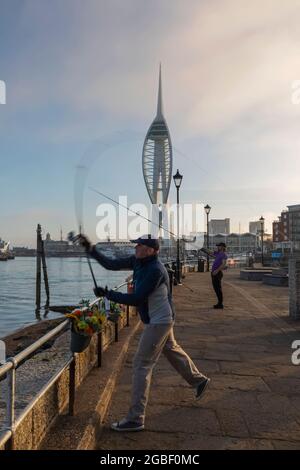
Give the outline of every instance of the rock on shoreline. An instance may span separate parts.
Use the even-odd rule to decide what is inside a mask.
[[[53,329],[66,319],[62,317],[49,320],[43,320],[39,322],[22,328],[0,339],[4,341],[6,345],[6,356],[10,357],[14,356],[20,352],[25,349],[37,340]]]

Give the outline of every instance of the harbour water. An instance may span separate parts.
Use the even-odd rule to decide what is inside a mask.
[[[36,318],[35,311],[35,291],[36,259],[32,257],[25,258],[18,257],[13,260],[0,263],[0,338],[5,335],[22,327],[40,320]],[[77,304],[83,298],[91,300],[95,297],[93,291],[93,282],[86,258],[46,258],[47,263],[50,293],[50,305],[58,305]],[[107,271],[96,262],[92,261],[93,268],[98,284],[112,288],[122,283],[130,272],[123,271]],[[61,315],[49,311],[46,318],[50,319]],[[45,292],[42,280],[42,305],[45,305]],[[41,310],[40,319],[45,318],[45,312]]]

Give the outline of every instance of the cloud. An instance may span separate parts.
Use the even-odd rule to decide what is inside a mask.
[[[133,122],[139,119],[151,121],[155,111],[157,87],[158,62],[163,61],[163,84],[166,114],[175,131],[187,135],[215,135],[225,131],[247,116],[256,114],[266,116],[274,109],[277,115],[295,113],[290,110],[290,85],[300,72],[300,59],[297,59],[300,42],[300,35],[298,31],[299,1],[266,0],[262,2],[255,0],[246,5],[236,0],[182,2],[174,0],[170,9],[170,2],[115,1],[111,2],[87,1],[84,8],[81,1],[71,0],[63,3],[55,1],[50,5],[43,2],[27,2],[20,20],[20,27],[26,31],[32,24],[31,40],[23,53],[17,55],[17,67],[23,71],[15,81],[15,101],[23,106],[46,106],[54,102],[65,106],[75,113],[88,112],[94,117],[96,111],[109,120],[113,118],[120,122]]]
[[[16,17],[6,46],[15,51],[14,56],[6,57],[9,95],[4,115],[0,115],[2,133],[14,132],[13,138],[23,133],[29,141],[39,140],[59,146],[63,141],[87,143],[101,135],[119,129],[132,129],[145,133],[156,111],[158,65],[162,60],[164,106],[174,145],[195,160],[196,164],[174,152],[175,163],[183,166],[186,189],[200,185],[203,199],[217,198],[221,184],[224,200],[229,200],[232,186],[236,188],[236,200],[242,200],[247,188],[257,193],[258,197],[251,214],[267,211],[276,213],[276,207],[265,208],[266,200],[273,198],[279,212],[295,195],[292,188],[297,187],[300,168],[298,131],[300,119],[300,106],[291,104],[292,82],[300,78],[299,33],[300,0],[253,0],[247,3],[236,0],[178,0],[142,2],[137,0],[113,1],[88,0],[40,1],[31,0],[23,3]],[[246,216],[241,206],[235,214],[236,221]],[[231,206],[223,206],[224,216],[230,216]],[[133,177],[123,172],[130,185]]]

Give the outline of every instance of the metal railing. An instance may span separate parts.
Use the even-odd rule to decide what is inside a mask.
[[[33,408],[38,401],[51,387],[68,368],[69,370],[69,415],[74,416],[74,409],[76,385],[75,377],[76,353],[71,354],[70,358],[63,365],[50,379],[34,397],[22,411],[16,420],[15,412],[16,390],[16,371],[23,361],[27,359],[45,344],[63,332],[67,330],[70,324],[70,320],[65,320],[52,330],[40,338],[31,345],[15,356],[7,359],[5,364],[0,366],[0,381],[7,374],[7,389],[6,410],[5,423],[4,428],[0,429],[0,449],[5,445],[5,449],[14,449],[14,435],[17,428]],[[101,368],[102,362],[103,344],[102,329],[97,335],[97,366]],[[114,341],[118,341],[118,330],[119,324],[115,323]],[[130,318],[129,307],[127,305],[126,314],[126,326],[128,327]],[[170,284],[172,287],[174,270],[169,270]],[[98,298],[89,305],[91,306],[99,302]],[[117,289],[128,283],[126,282],[114,288]],[[173,260],[165,264],[170,267]]]
[[[61,375],[74,361],[74,355],[71,356],[63,366],[38,393],[30,402],[17,419],[15,417],[16,380],[16,372],[21,363],[45,344],[52,339],[65,330],[66,330],[69,324],[69,320],[65,320],[55,328],[18,354],[15,356],[7,359],[6,363],[0,367],[0,379],[7,374],[7,393],[6,408],[5,427],[0,432],[0,447],[6,446],[9,450],[14,448],[13,437],[16,429],[31,410],[41,396],[43,396],[47,391],[56,381]],[[69,385],[69,394],[71,397],[71,385],[75,386],[75,379],[73,384]],[[71,373],[72,367],[70,367],[70,380],[71,378]]]
[[[71,353],[71,355],[64,364],[50,379],[34,397],[16,419],[15,414],[16,388],[16,371],[23,361],[27,359],[45,344],[63,332],[67,330],[70,324],[70,320],[65,320],[52,330],[40,338],[31,345],[15,356],[7,359],[5,364],[0,366],[0,380],[7,375],[7,386],[6,409],[5,423],[4,428],[0,429],[0,449],[5,445],[5,449],[14,449],[14,435],[17,428],[39,400],[51,387],[68,368],[69,372],[69,398],[68,402],[69,406],[69,415],[74,416],[74,411],[76,384],[75,376],[76,362],[76,353]],[[101,367],[102,363],[103,344],[102,329],[97,334],[97,367]],[[114,339],[117,343],[119,332],[119,323],[115,321],[114,328]],[[126,327],[129,327],[130,317],[129,306],[126,307]],[[98,298],[90,303],[90,307],[98,303],[100,299]],[[114,288],[116,290],[127,284],[127,281]]]

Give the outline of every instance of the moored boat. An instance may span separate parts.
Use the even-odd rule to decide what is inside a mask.
[[[3,246],[4,245],[1,249],[0,247],[0,260],[3,261],[11,260],[15,258],[15,257],[14,253],[10,250],[10,242],[4,243],[6,242],[2,242]]]

